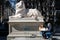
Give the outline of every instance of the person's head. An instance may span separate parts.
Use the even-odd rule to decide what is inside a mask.
[[[47,26],[51,26],[51,23],[48,23]]]
[[[41,24],[42,29],[43,27],[43,25]]]
[[[38,26],[42,28],[43,28],[43,27],[42,23],[41,25]]]

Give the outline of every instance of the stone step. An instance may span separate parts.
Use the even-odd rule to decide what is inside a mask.
[[[38,38],[16,38],[13,40],[50,40],[50,39]]]
[[[42,33],[41,35],[39,31],[34,31],[36,32],[32,31],[28,32],[30,31],[22,31],[20,32],[14,32],[10,33],[7,37],[7,40],[24,40],[24,37],[25,38],[29,38],[29,39],[25,39],[25,40],[31,40],[30,39],[31,38],[39,38],[37,37],[42,38],[43,38],[42,35]],[[35,40],[33,39],[31,39],[32,40]],[[21,39],[22,37],[23,39]],[[36,39],[37,40],[39,39]]]
[[[35,31],[30,32],[32,31],[28,32],[24,32],[26,31],[22,32],[14,32],[10,33],[7,37],[7,40],[51,40],[51,38],[47,39],[45,39],[43,38],[41,33],[39,31],[35,32],[37,31],[33,32]],[[37,35],[34,37],[32,36]],[[32,35],[33,34],[35,35]]]
[[[16,32],[11,32],[14,33],[22,33],[26,34],[27,33],[32,33],[30,34],[35,33],[40,33],[40,31],[18,31]]]
[[[24,32],[13,32],[8,35],[8,37],[29,37],[33,35],[38,36],[42,36],[42,33],[38,31],[29,31],[31,32],[27,31],[22,31]]]
[[[55,38],[60,40],[60,36],[52,36],[52,38]]]
[[[60,36],[60,33],[55,33],[52,35],[56,36]]]

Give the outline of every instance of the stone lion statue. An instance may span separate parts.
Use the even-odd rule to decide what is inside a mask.
[[[28,17],[34,18],[40,16],[41,16],[41,12],[36,9],[26,9],[25,6],[24,1],[19,1],[21,2],[16,3],[16,11],[14,16],[11,16],[16,18],[17,16],[17,18]]]
[[[42,15],[41,14],[37,9],[29,9],[28,13],[27,14],[28,17],[30,17],[34,18]]]

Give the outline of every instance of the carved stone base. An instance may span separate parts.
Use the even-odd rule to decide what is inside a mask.
[[[35,38],[39,38],[39,40],[42,39],[43,37],[42,37],[42,34],[41,35],[39,30],[39,25],[43,25],[44,21],[43,21],[43,18],[40,18],[39,16],[38,20],[32,19],[32,18],[22,18],[22,19],[9,19],[9,35],[7,36],[7,40],[16,40],[17,39],[19,40],[20,38],[25,38],[26,39],[26,38],[29,38],[30,39],[30,38],[34,38],[35,39]],[[31,39],[31,40],[33,40]],[[19,38],[19,39],[18,39]]]

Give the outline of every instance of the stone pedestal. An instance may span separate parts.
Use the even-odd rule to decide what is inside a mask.
[[[7,36],[7,40],[15,40],[21,38],[26,38],[24,39],[30,38],[28,39],[32,38],[34,39],[35,38],[35,39],[39,38],[40,40],[43,39],[41,32],[39,30],[39,25],[43,25],[44,21],[43,22],[43,18],[38,18],[38,20],[33,19],[29,18],[31,19],[27,18],[22,18],[20,19],[9,19],[9,35]],[[34,37],[32,36],[33,34],[34,36]],[[33,39],[31,39],[31,40],[32,40]]]

